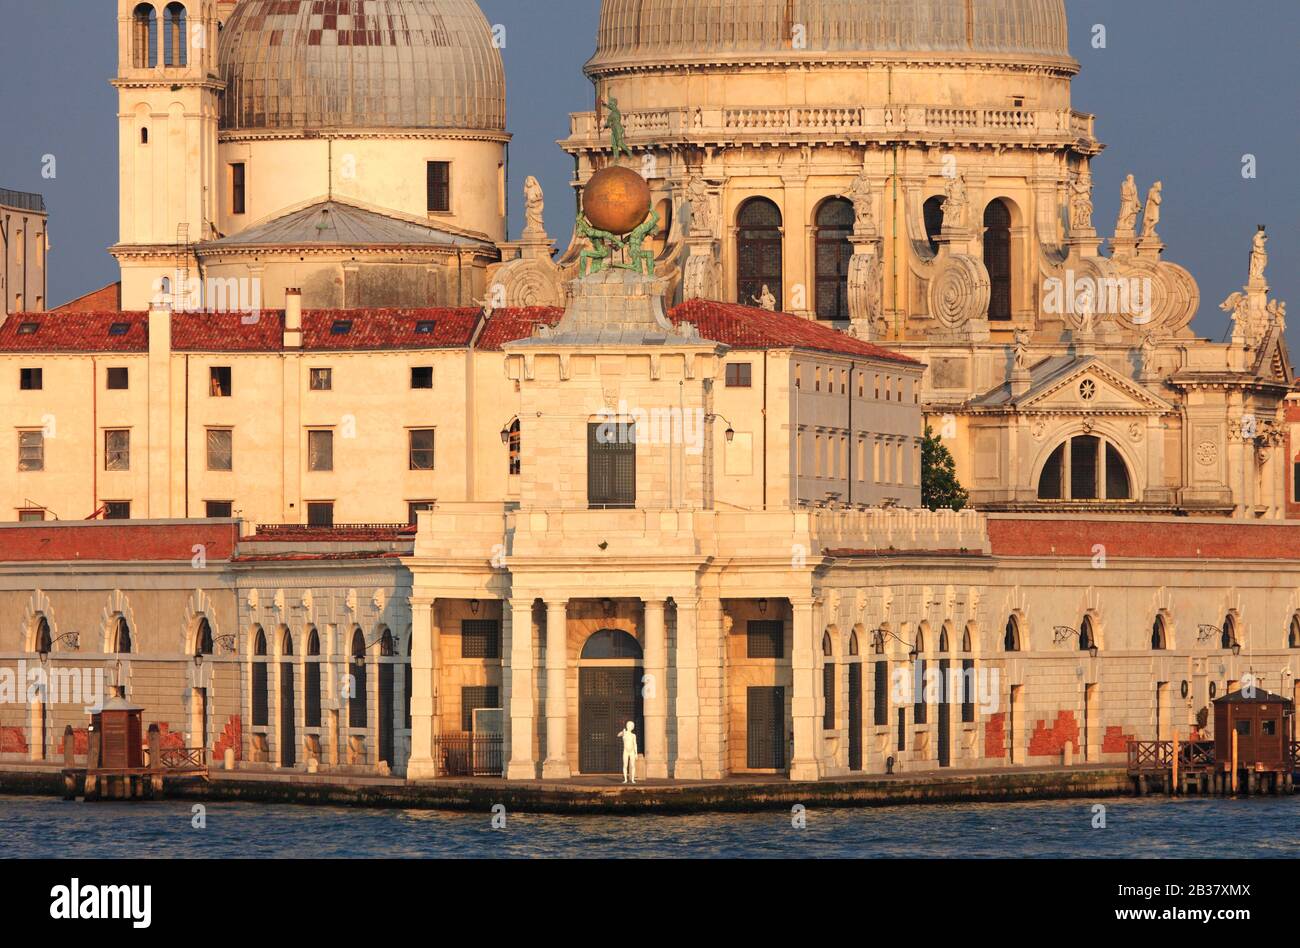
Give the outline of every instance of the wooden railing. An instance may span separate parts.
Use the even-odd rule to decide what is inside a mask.
[[[206,771],[206,748],[182,748],[163,748],[160,753],[160,763],[163,770],[175,772]]]
[[[1159,772],[1172,772],[1174,754],[1172,741],[1130,741],[1128,745],[1128,769],[1130,773]],[[1188,773],[1212,770],[1215,762],[1215,741],[1180,741],[1178,747],[1178,764],[1180,772]]]

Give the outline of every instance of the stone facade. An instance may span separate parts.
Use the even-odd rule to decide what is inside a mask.
[[[46,259],[49,247],[48,217],[42,196],[0,188],[0,262],[4,268],[0,275],[0,299],[4,314],[27,311],[41,312],[48,307]]]

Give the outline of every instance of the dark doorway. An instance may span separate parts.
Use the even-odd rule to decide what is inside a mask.
[[[752,769],[771,769],[780,770],[785,768],[784,687],[748,687],[747,692],[747,768]]]
[[[853,255],[853,246],[849,239],[854,227],[855,216],[852,204],[848,200],[838,198],[825,201],[817,211],[815,245],[816,291],[815,303],[818,320],[846,320],[850,319],[848,299],[848,278],[850,261]]]
[[[951,740],[950,693],[948,680],[950,663],[948,659],[941,659],[939,663],[940,683],[939,687],[938,722],[938,758],[940,767],[948,767],[951,763]]]
[[[643,670],[641,666],[631,667],[588,667],[579,669],[579,769],[582,774],[617,774],[622,772],[622,741],[619,735],[629,720],[634,722],[640,751],[644,753],[644,727],[643,702],[640,685]]]
[[[295,767],[296,759],[295,706],[294,700],[295,686],[294,665],[290,662],[285,661],[281,663],[280,676],[281,767],[290,768]]]
[[[862,665],[858,663],[849,664],[848,727],[848,757],[850,770],[857,771],[862,770],[862,708],[863,698]]]
[[[379,749],[379,759],[387,762],[391,769],[394,765],[395,666],[391,660],[396,657],[396,644],[390,630],[385,629],[382,634],[380,648],[380,661],[378,667],[379,711],[378,731]]]
[[[991,202],[986,209],[984,217],[985,234],[984,239],[984,262],[990,277],[991,291],[988,318],[992,321],[1010,321],[1012,305],[1011,213],[1005,202],[999,199]]]
[[[749,306],[757,306],[756,299],[761,299],[765,284],[776,298],[776,310],[782,310],[783,278],[783,256],[782,215],[776,204],[765,198],[752,198],[743,205],[738,215],[737,254],[738,265],[737,284],[737,302]]]

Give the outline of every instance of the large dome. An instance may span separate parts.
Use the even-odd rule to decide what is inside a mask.
[[[222,30],[219,60],[225,89],[221,125],[222,130],[310,130],[323,129],[430,128],[503,132],[505,127],[505,81],[503,65],[486,19],[472,0],[241,0]]]
[[[692,62],[824,60],[827,53],[857,60],[868,54],[888,55],[940,52],[988,58],[1069,58],[1065,0],[603,0],[597,51],[587,68],[591,73],[639,64]],[[806,45],[796,50],[793,40],[798,26],[804,26]]]

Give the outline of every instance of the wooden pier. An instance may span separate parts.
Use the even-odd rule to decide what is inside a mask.
[[[75,800],[79,791],[85,800],[138,800],[163,798],[168,779],[208,779],[206,748],[162,748],[161,733],[156,723],[149,726],[147,750],[141,738],[142,709],[131,705],[121,698],[115,698],[93,717],[88,733],[86,768],[77,768],[74,764],[74,734],[70,725],[64,732],[64,797]]]

